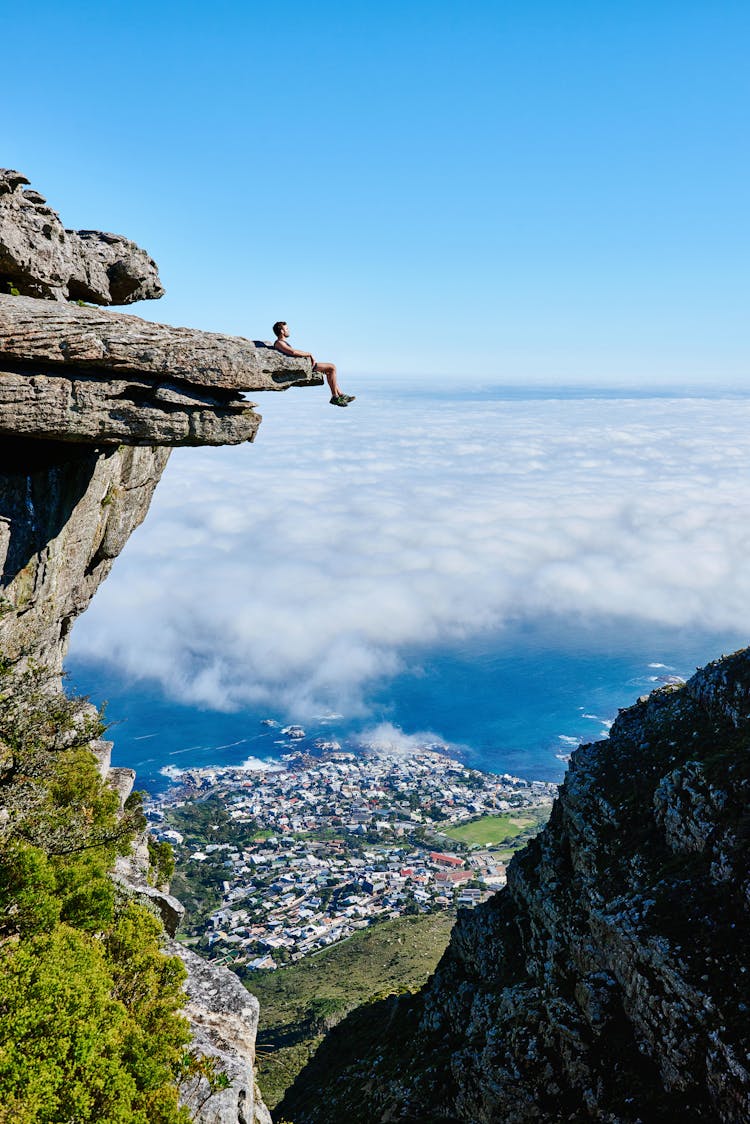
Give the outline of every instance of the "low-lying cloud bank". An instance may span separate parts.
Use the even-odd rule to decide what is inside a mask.
[[[359,745],[373,752],[391,756],[402,756],[407,757],[430,746],[438,752],[461,752],[462,747],[450,747],[437,735],[431,732],[423,731],[407,734],[399,727],[389,722],[382,722],[375,726],[364,730],[355,738]]]
[[[365,715],[368,682],[397,672],[409,647],[447,643],[520,622],[570,616],[590,622],[618,617],[659,626],[750,632],[750,404],[749,400],[589,399],[531,401],[394,396],[373,388],[346,411],[333,411],[322,392],[290,392],[263,403],[266,419],[255,447],[175,452],[148,517],[74,633],[73,655],[115,663],[126,674],[156,677],[174,697],[219,709],[258,704],[300,715],[329,707]]]

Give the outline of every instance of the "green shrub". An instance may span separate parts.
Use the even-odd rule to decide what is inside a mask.
[[[158,841],[149,836],[148,841],[148,849],[150,864],[150,873],[151,879],[156,885],[169,884],[175,871],[175,862],[173,849],[168,841]]]
[[[181,961],[162,953],[163,926],[144,906],[120,901],[108,874],[116,854],[127,852],[144,819],[139,801],[120,814],[118,799],[103,780],[87,743],[103,731],[102,717],[82,699],[67,699],[37,666],[16,676],[6,667],[0,668],[0,1124],[187,1124],[191,1114],[178,1104],[177,1084],[182,1075],[190,1031],[182,1015],[184,968]]]
[[[0,852],[0,946],[3,939],[13,935],[30,937],[53,928],[59,919],[62,906],[56,892],[55,875],[47,856],[38,848],[18,842],[9,845]]]

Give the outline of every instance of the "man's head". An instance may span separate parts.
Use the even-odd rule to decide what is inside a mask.
[[[287,326],[286,321],[277,321],[273,326],[273,332],[277,339],[282,337]]]

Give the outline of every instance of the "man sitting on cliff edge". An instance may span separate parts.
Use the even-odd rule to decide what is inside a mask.
[[[321,373],[325,376],[332,394],[330,403],[337,406],[346,407],[356,397],[343,394],[338,386],[336,366],[332,363],[316,362],[311,353],[293,349],[286,341],[290,334],[287,324],[283,320],[273,324],[273,331],[276,338],[274,348],[287,355],[295,357],[306,357],[312,360],[313,370]]]

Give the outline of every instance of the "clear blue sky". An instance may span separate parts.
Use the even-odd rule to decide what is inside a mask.
[[[2,12],[4,104],[0,163],[24,171],[70,226],[107,228],[134,237],[158,259],[168,296],[136,310],[150,318],[266,338],[276,317],[289,320],[294,342],[352,372],[499,377],[509,382],[740,383],[749,375],[747,327],[749,239],[748,156],[750,9],[746,2],[525,0],[346,3],[167,2],[114,4],[38,0],[33,5],[5,4]]]

